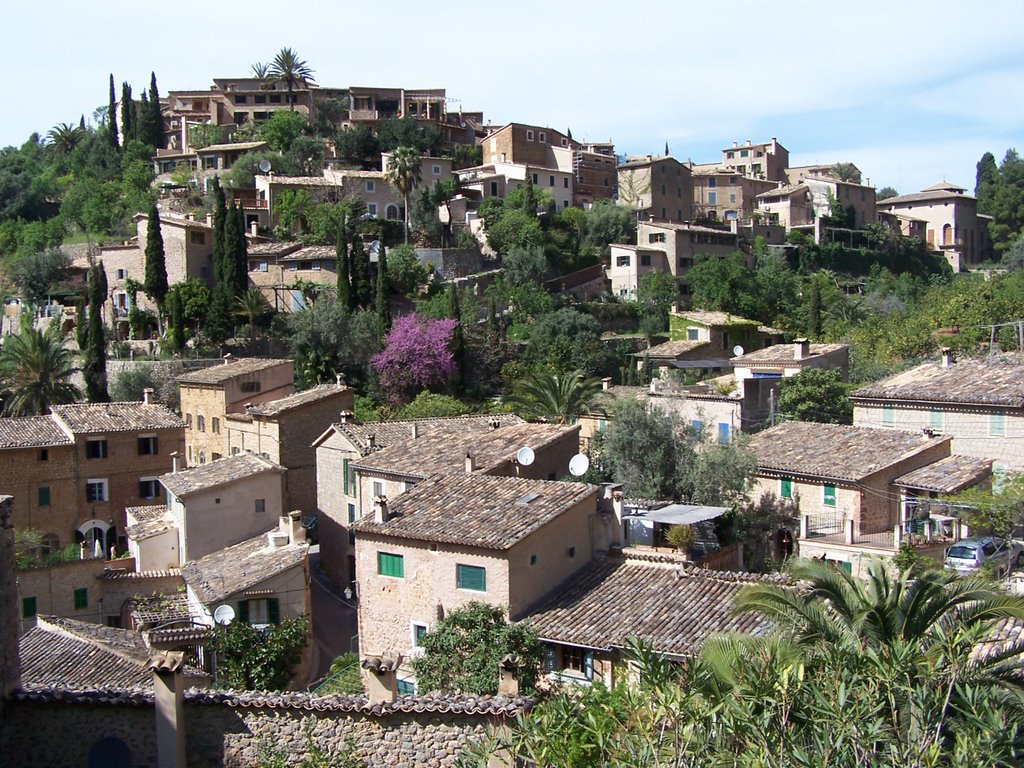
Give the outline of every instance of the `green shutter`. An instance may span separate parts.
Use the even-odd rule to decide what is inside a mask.
[[[268,598],[268,619],[270,624],[277,625],[280,623],[280,613],[279,598]]]
[[[1005,419],[1005,413],[990,413],[990,436],[1005,436],[1006,432]]]
[[[22,617],[27,619],[35,617],[37,612],[36,601],[36,597],[26,597],[22,599]]]
[[[349,464],[350,460],[346,457],[343,461],[343,477],[344,491],[346,495],[351,495],[350,476]]]
[[[823,503],[825,506],[836,507],[836,489],[834,484],[824,484]]]
[[[88,592],[87,588],[79,588],[74,590],[73,596],[74,604],[74,608],[77,610],[82,610],[88,608]]]
[[[51,490],[49,486],[37,488],[38,500],[38,506],[43,507],[51,505]]]
[[[389,554],[391,553],[378,552],[378,571],[379,575],[400,578],[404,578],[404,557],[401,555]]]
[[[476,566],[457,564],[457,588],[476,591],[486,591],[486,572],[485,568]]]
[[[237,617],[238,621],[248,623],[249,621],[249,603],[246,599],[238,602]]]
[[[781,480],[781,497],[787,499],[792,499],[792,478],[783,477]]]
[[[882,424],[885,426],[893,426],[895,421],[894,416],[894,410],[892,405],[883,405],[882,410]]]

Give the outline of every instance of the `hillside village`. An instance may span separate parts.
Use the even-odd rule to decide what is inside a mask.
[[[923,190],[876,189],[854,158],[791,167],[785,137],[723,138],[720,156],[691,159],[682,147],[623,157],[609,140],[527,123],[492,124],[437,89],[325,85],[291,48],[247,74],[160,94],[155,75],[137,97],[110,77],[108,106],[96,123],[63,124],[0,157],[0,292],[5,296],[0,354],[0,682],[0,761],[13,765],[271,765],[274,755],[331,755],[343,765],[454,765],[491,737],[499,755],[538,765],[577,765],[533,753],[516,717],[544,725],[555,703],[578,697],[596,712],[653,668],[662,687],[734,638],[733,692],[757,677],[748,664],[785,673],[787,654],[768,641],[801,611],[776,606],[830,595],[925,589],[994,608],[966,620],[973,633],[915,662],[916,685],[958,665],[1016,678],[1024,600],[1024,449],[1024,237],[1004,198],[1024,194],[1017,153],[982,157],[974,189],[941,179]],[[1014,716],[971,687],[998,755],[1024,755]],[[942,716],[922,705],[921,729],[939,733],[923,749],[959,764]],[[731,754],[755,748],[708,730],[702,738]],[[483,672],[454,662],[478,646],[491,652]],[[851,688],[877,684],[860,666],[843,662]],[[809,681],[828,686],[824,655],[807,661]],[[536,736],[541,743],[574,732],[565,724]],[[694,722],[715,719],[689,700]]]

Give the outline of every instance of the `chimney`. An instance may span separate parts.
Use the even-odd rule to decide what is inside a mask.
[[[952,366],[953,362],[952,351],[950,347],[944,347],[940,350],[942,355],[941,364],[941,368],[948,368]]]
[[[390,517],[389,513],[387,497],[382,495],[374,498],[373,507],[373,511],[374,521],[379,524],[386,523]]]
[[[222,363],[226,365],[233,361],[233,356],[230,352],[226,354],[225,354],[223,358],[224,363]]]
[[[652,223],[655,221],[655,218],[653,213],[650,213],[648,217],[648,221]]]
[[[209,214],[206,214],[206,226],[211,227],[213,226],[213,216],[211,213],[207,213]]]
[[[289,544],[298,544],[306,541],[306,531],[302,524],[300,510],[293,510],[286,518],[282,517],[282,522],[287,521],[286,531],[288,535]]]
[[[151,405],[153,400],[154,393],[154,389],[148,387],[143,389],[143,403],[146,405]]]
[[[464,464],[466,473],[472,473],[476,468],[475,461],[471,454],[472,453],[467,452]]]
[[[193,213],[190,213],[186,214],[186,219],[189,221],[194,221],[195,219],[194,215]]]
[[[411,435],[413,439],[417,439],[419,436],[419,423],[414,421],[411,425]]]
[[[368,447],[372,450],[376,448],[376,439],[374,433],[370,433],[367,437]]]
[[[364,659],[361,663],[362,668],[366,670],[367,692],[370,703],[390,703],[395,701],[397,697],[397,670],[403,659],[400,655],[394,658],[371,657]]]
[[[288,518],[283,516],[279,522],[279,528],[267,532],[268,544],[269,548],[279,548],[288,545],[289,541],[287,530]]]
[[[508,654],[499,661],[499,676],[498,695],[502,695],[516,698],[519,694],[519,686],[515,675],[520,665],[519,659],[514,655]]]
[[[804,360],[810,356],[810,341],[806,338],[798,338],[794,340],[794,360]]]
[[[252,220],[250,227],[250,234],[254,237],[258,236],[258,220]]]
[[[339,419],[340,423],[345,424],[350,423],[354,416],[354,412],[347,410],[342,410],[339,414]]]
[[[607,391],[610,387],[612,382],[612,377],[605,377],[601,379],[602,389],[603,391]]]
[[[752,141],[749,139],[747,139],[746,142],[746,146],[752,146]]]
[[[732,147],[735,148],[739,147],[738,146],[738,142],[737,141],[733,141],[732,143]]]
[[[179,467],[180,453],[175,451],[170,454],[172,459],[172,474],[176,474],[180,471]]]
[[[0,721],[3,717],[4,701],[10,693],[21,687],[21,672],[18,643],[19,629],[19,606],[14,546],[14,526],[12,512],[13,497],[8,495],[0,495]]]
[[[649,386],[649,390],[650,394],[657,394],[657,385],[658,379],[655,377],[650,380]]]
[[[184,651],[161,651],[150,656],[147,666],[152,671],[154,691],[157,745],[157,768],[185,768],[186,764],[185,742],[184,687],[182,668],[184,664]]]

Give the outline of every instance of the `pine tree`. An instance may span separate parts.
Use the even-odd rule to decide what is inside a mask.
[[[452,283],[447,287],[447,316],[457,323],[453,329],[449,347],[452,353],[457,371],[450,379],[449,386],[454,394],[461,394],[464,385],[463,374],[464,367],[465,347],[464,337],[461,322],[461,313],[456,286]]]
[[[352,288],[350,284],[350,276],[348,247],[344,226],[340,226],[336,243],[337,301],[341,306],[350,310],[353,308],[352,297]]]
[[[812,278],[811,292],[809,300],[807,327],[807,334],[810,339],[815,339],[819,337],[821,333],[821,301],[820,284],[816,278]]]
[[[83,369],[87,397],[90,402],[110,402],[107,387],[105,334],[102,319],[102,309],[107,291],[106,277],[101,263],[96,263],[89,272],[89,311],[85,363]]]
[[[168,291],[168,281],[166,269],[165,253],[161,230],[159,211],[155,203],[151,208],[148,220],[145,253],[144,278],[144,289],[146,293],[156,304],[161,314],[164,310],[164,301]]]
[[[376,311],[381,333],[385,334],[390,331],[392,322],[390,307],[390,289],[387,271],[386,251],[383,241],[380,241],[378,254],[376,304]]]
[[[365,248],[361,237],[357,233],[353,240],[351,262],[353,299],[356,308],[365,309],[370,307],[373,301],[370,277],[370,262],[369,255]]]
[[[111,73],[109,79],[109,99],[107,111],[107,130],[108,140],[115,149],[119,148],[117,118],[116,93],[113,73]]]
[[[136,106],[132,96],[132,90],[130,85],[126,81],[122,85],[121,108],[121,127],[122,145],[127,144],[131,140],[136,138],[136,119],[137,115]]]

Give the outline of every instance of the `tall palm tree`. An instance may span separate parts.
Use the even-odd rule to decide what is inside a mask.
[[[78,388],[69,381],[75,370],[72,353],[65,345],[56,324],[51,324],[45,332],[26,325],[19,334],[6,337],[0,356],[0,379],[4,382],[7,393],[4,399],[3,412],[5,416],[46,415],[52,405],[73,402],[81,396]]]
[[[576,422],[580,415],[589,411],[591,402],[600,390],[600,383],[595,379],[588,379],[584,372],[578,370],[565,374],[555,374],[548,376],[536,376],[524,379],[517,384],[514,394],[509,398],[509,402],[526,417],[560,424],[571,424]]]
[[[251,70],[254,77],[260,80],[266,80],[270,78],[270,70],[271,64],[266,62],[257,62],[251,65]]]
[[[397,147],[391,155],[388,164],[387,181],[402,193],[404,202],[405,244],[409,243],[409,196],[421,180],[421,158],[418,151],[411,147]]]
[[[235,299],[234,315],[245,318],[249,327],[249,337],[250,347],[254,346],[257,321],[271,312],[270,306],[266,298],[258,288],[250,287]]]
[[[294,105],[292,95],[294,86],[313,80],[313,70],[308,66],[307,62],[299,58],[297,52],[288,47],[283,47],[268,66],[267,75],[276,82],[284,82],[288,89],[290,110],[294,112]]]
[[[47,134],[47,140],[54,149],[63,154],[69,153],[77,147],[84,137],[85,131],[79,126],[66,123],[59,123],[52,128]]]

